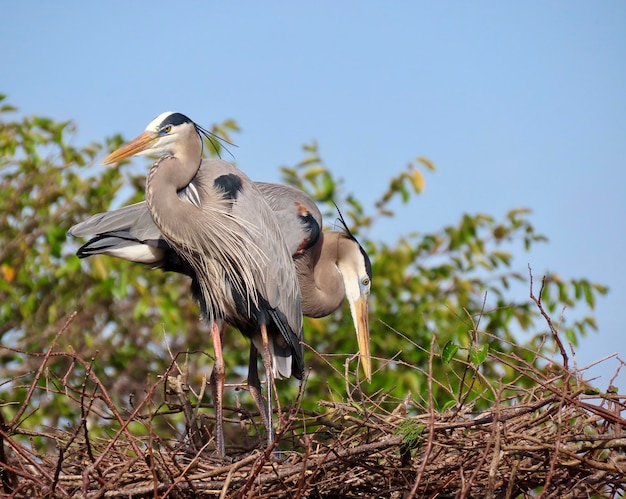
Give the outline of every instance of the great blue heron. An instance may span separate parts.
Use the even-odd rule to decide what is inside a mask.
[[[367,380],[371,382],[371,362],[368,317],[368,298],[370,293],[372,274],[371,262],[366,252],[349,230],[341,216],[342,231],[322,231],[322,216],[313,200],[303,192],[293,187],[277,184],[257,182],[257,184],[271,207],[277,215],[278,221],[294,261],[301,291],[303,315],[316,318],[327,316],[339,308],[346,297],[348,301],[356,332],[362,368]]]
[[[358,341],[361,364],[367,380],[371,380],[370,344],[368,322],[368,303],[372,274],[370,259],[355,237],[351,234],[342,218],[343,231],[322,231],[322,216],[314,201],[303,192],[293,187],[279,184],[256,182],[258,188],[276,214],[284,239],[293,257],[301,291],[303,314],[310,317],[325,317],[340,307],[345,297],[349,302]],[[192,271],[172,249],[152,220],[145,201],[118,209],[94,215],[70,228],[69,233],[74,236],[92,238],[76,251],[80,258],[103,254],[141,263],[168,271],[173,271],[193,276]]]
[[[209,133],[183,114],[167,112],[154,119],[139,136],[107,156],[102,163],[111,164],[133,155],[161,155],[150,169],[146,181],[146,207],[152,220],[177,258],[188,267],[187,273],[192,276],[192,290],[201,307],[202,315],[210,326],[215,352],[215,362],[211,377],[211,385],[216,413],[216,448],[221,457],[225,454],[223,431],[222,401],[224,381],[224,363],[222,353],[222,326],[225,321],[234,326],[251,339],[248,385],[267,429],[269,444],[273,441],[272,414],[271,408],[273,379],[294,376],[301,379],[303,371],[302,318],[299,285],[290,255],[274,214],[253,182],[242,172],[231,164],[218,159],[202,160],[203,138]],[[267,382],[267,411],[264,407],[257,370],[258,350],[262,356]]]

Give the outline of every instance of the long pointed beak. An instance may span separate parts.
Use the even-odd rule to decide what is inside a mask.
[[[123,145],[119,148],[111,153],[101,162],[105,165],[113,164],[120,161],[125,158],[135,155],[149,148],[159,137],[157,134],[145,131],[133,140]]]
[[[357,336],[361,364],[367,381],[371,383],[372,374],[371,365],[370,342],[370,337],[368,319],[368,304],[365,296],[361,296],[356,300],[350,304]]]

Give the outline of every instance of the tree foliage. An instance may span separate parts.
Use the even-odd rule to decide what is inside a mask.
[[[370,301],[372,351],[379,359],[380,374],[374,378],[373,390],[385,390],[401,398],[409,391],[416,397],[425,392],[425,377],[411,369],[402,369],[399,365],[427,367],[429,341],[434,335],[439,352],[446,348],[449,355],[463,355],[481,367],[487,377],[513,376],[513,369],[508,373],[497,372],[483,362],[489,349],[511,353],[513,344],[525,336],[531,350],[519,354],[529,360],[535,352],[546,353],[544,344],[548,329],[527,292],[522,298],[511,293],[512,283],[521,283],[529,290],[529,270],[513,260],[513,253],[520,250],[531,251],[535,244],[547,242],[546,236],[538,233],[530,222],[528,208],[514,208],[499,218],[486,214],[461,214],[459,222],[432,233],[415,233],[403,235],[396,242],[365,240],[365,246],[373,261],[372,295]],[[343,190],[318,155],[317,144],[304,145],[306,158],[293,168],[281,168],[286,181],[304,190],[325,207],[325,220],[332,220],[335,215],[333,201],[343,208],[355,235],[364,234],[376,224],[395,215],[391,205],[397,197],[406,204],[425,187],[421,169],[434,170],[434,165],[426,159],[419,157],[391,180],[371,209],[366,209],[352,193],[340,194]],[[555,273],[546,276],[542,299],[550,313],[579,305],[593,311],[597,296],[607,293],[607,288],[586,278],[563,281]],[[317,351],[340,352],[355,351],[350,331],[350,317],[345,309],[331,318],[307,321],[305,327],[323,340],[313,345]],[[449,403],[449,388],[461,395],[468,387],[462,381],[462,373],[450,376],[451,365],[436,365],[435,377],[446,380],[446,390],[436,390],[442,404]],[[593,316],[585,315],[579,319],[563,323],[565,336],[574,344],[596,326]],[[323,379],[339,397],[344,387],[328,381],[323,369],[314,356],[313,363]]]
[[[74,255],[78,241],[67,240],[66,229],[89,215],[109,209],[113,201],[131,202],[143,197],[143,174],[131,174],[127,168],[101,168],[95,162],[100,153],[122,143],[120,135],[83,147],[72,147],[75,124],[36,116],[17,118],[14,109],[0,96],[0,276],[1,400],[16,404],[23,398],[39,358],[30,354],[43,351],[74,309],[79,313],[60,340],[61,348],[70,349],[93,361],[92,366],[123,404],[166,370],[178,352],[189,352],[177,360],[189,371],[189,382],[198,388],[213,366],[208,331],[198,320],[198,308],[190,296],[188,279],[108,257],[96,257],[82,262]],[[435,168],[426,158],[418,158],[391,178],[375,203],[368,207],[340,181],[321,160],[316,142],[303,146],[304,158],[298,165],[281,168],[284,181],[308,192],[320,204],[328,229],[336,215],[335,202],[372,259],[373,269],[370,321],[375,374],[371,385],[358,385],[368,393],[383,391],[401,400],[409,392],[418,397],[425,391],[419,369],[426,368],[431,337],[445,360],[459,355],[480,366],[487,379],[513,374],[494,370],[485,360],[488,349],[511,353],[513,339],[525,338],[534,351],[543,351],[546,330],[530,300],[512,297],[511,283],[528,283],[528,271],[512,258],[517,249],[530,250],[547,239],[530,224],[527,208],[516,208],[499,217],[486,214],[460,214],[459,222],[432,233],[409,233],[392,242],[368,239],[368,231],[383,220],[393,219],[397,199],[406,204],[424,189],[424,172]],[[353,380],[360,375],[349,353],[357,352],[356,339],[347,305],[328,318],[305,320],[305,360],[308,367],[306,399],[314,409],[319,399],[346,397],[346,382],[343,375],[346,360]],[[546,281],[542,301],[551,312],[580,305],[592,311],[598,298],[608,289],[585,278],[563,281],[554,273]],[[41,411],[30,418],[52,424],[78,417],[67,413],[53,395],[69,368],[61,360],[52,364],[37,399]],[[455,402],[450,393],[467,396],[481,387],[448,362],[433,365],[434,373],[452,389],[435,391],[435,402],[443,407]],[[245,338],[233,332],[226,341],[226,361],[232,381],[244,380],[248,349]],[[592,315],[564,324],[568,339],[573,342],[596,327]],[[239,130],[233,120],[215,126],[213,131],[224,137]],[[298,390],[293,380],[280,386],[285,402]]]

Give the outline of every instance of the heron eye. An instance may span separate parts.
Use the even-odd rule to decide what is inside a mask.
[[[172,129],[172,125],[168,125],[164,127],[161,130],[162,133],[168,134],[170,133]]]
[[[363,286],[368,286],[370,283],[370,279],[366,277],[364,278],[363,278],[361,282]]]

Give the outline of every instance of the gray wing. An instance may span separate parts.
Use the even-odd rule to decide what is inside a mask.
[[[154,223],[145,202],[140,202],[113,211],[97,214],[71,227],[67,233],[75,237],[91,237],[91,239],[77,250],[77,257],[82,258],[102,254],[152,266],[152,267],[189,274],[188,266],[184,265]]]
[[[154,223],[146,205],[145,200],[119,209],[94,215],[87,219],[71,227],[67,233],[75,237],[86,237],[126,228],[130,230],[132,235],[140,241],[161,238],[160,232]]]
[[[295,257],[314,245],[319,239],[322,228],[322,216],[316,204],[310,197],[300,190],[294,187],[285,185],[261,182],[255,183],[274,212],[291,255]]]
[[[136,262],[158,266],[161,261],[166,259],[167,253],[173,250],[153,221],[146,204],[142,201],[119,209],[94,215],[70,228],[68,234],[77,237],[92,237],[89,241],[78,250],[77,255],[82,258],[98,254],[104,254]],[[295,257],[314,245],[318,241],[322,228],[322,217],[318,208],[311,198],[301,191],[291,186],[261,182],[254,182],[273,211],[290,254]],[[200,199],[196,186],[198,179],[194,183],[178,193],[180,197],[193,204],[200,206]]]

